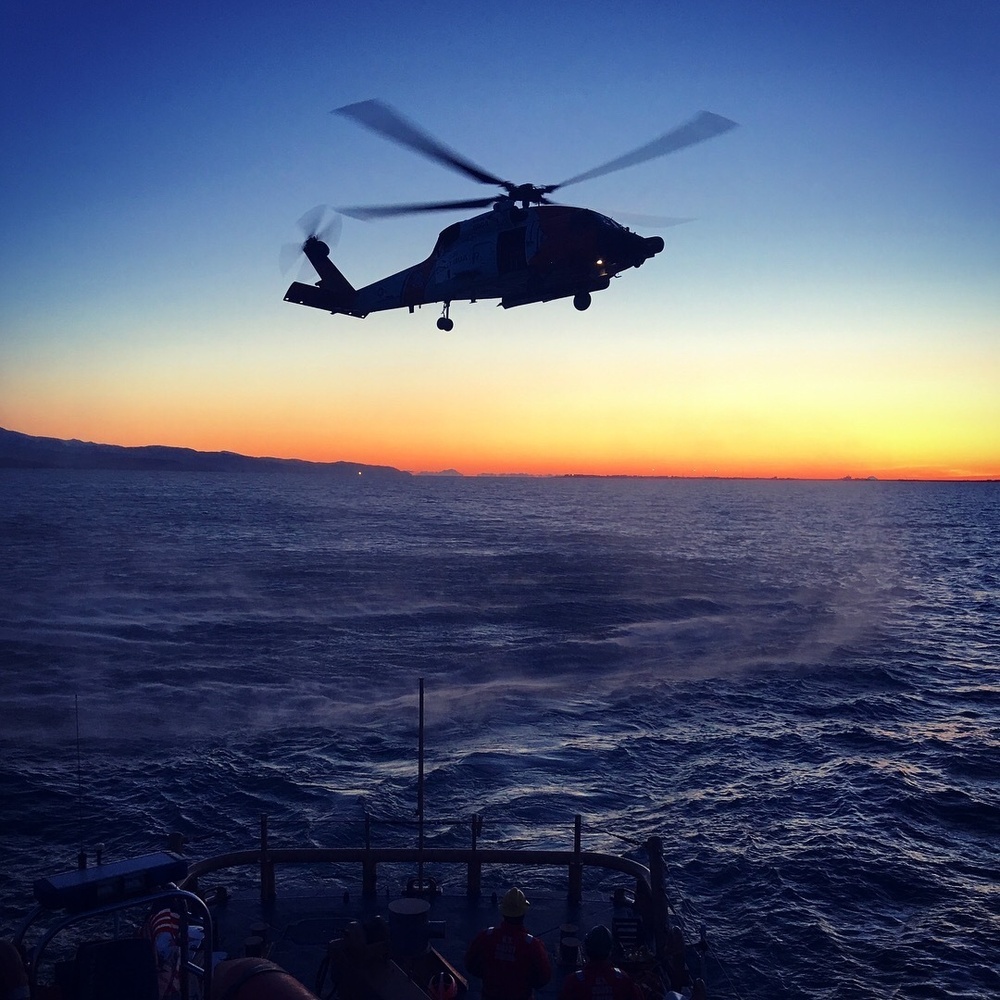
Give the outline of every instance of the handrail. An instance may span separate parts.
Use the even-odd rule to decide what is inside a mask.
[[[180,940],[181,958],[179,968],[183,973],[182,988],[187,996],[187,978],[192,972],[201,979],[204,996],[210,995],[212,982],[212,962],[213,922],[211,912],[204,900],[181,885],[168,884],[159,888],[112,902],[105,905],[68,913],[49,926],[29,951],[28,974],[29,995],[33,996],[44,951],[56,936],[69,927],[84,921],[138,907],[148,908],[157,903],[174,903],[181,916]],[[189,949],[189,916],[188,907],[197,912],[203,923],[205,957],[201,968],[193,963]],[[38,905],[24,921],[13,938],[14,944],[19,946],[32,926],[52,912]]]
[[[414,848],[271,848],[222,853],[192,864],[186,877],[181,883],[182,888],[196,885],[199,877],[234,867],[268,864],[355,864],[369,865],[401,863],[418,863],[464,865],[502,864],[571,866],[578,865],[620,872],[641,881],[646,889],[652,888],[649,868],[633,860],[600,852],[584,851],[487,848],[466,849],[454,848],[425,848],[421,851]]]

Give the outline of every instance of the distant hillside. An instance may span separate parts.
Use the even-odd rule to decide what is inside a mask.
[[[218,472],[247,471],[315,471],[347,476],[363,475],[390,478],[410,477],[410,473],[386,466],[375,466],[347,462],[319,463],[290,459],[256,458],[229,452],[201,452],[190,449],[161,446],[127,447],[71,440],[32,436],[0,428],[0,468],[41,469],[73,469],[205,471]]]

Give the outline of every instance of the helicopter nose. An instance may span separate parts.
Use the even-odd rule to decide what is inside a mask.
[[[664,241],[660,236],[644,238],[644,241],[647,258],[651,258],[663,250],[665,245]]]
[[[664,249],[664,240],[660,237],[642,237],[637,234],[631,234],[631,251],[634,256],[634,266],[638,267],[648,259],[650,259]]]

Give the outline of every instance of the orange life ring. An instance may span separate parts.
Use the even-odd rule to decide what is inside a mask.
[[[28,1000],[30,995],[28,977],[20,954],[12,942],[3,939],[0,943],[0,1000]]]
[[[222,962],[212,971],[212,1000],[317,1000],[316,996],[289,973],[274,963],[262,958],[239,958]]]

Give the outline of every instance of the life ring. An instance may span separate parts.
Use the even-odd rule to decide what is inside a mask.
[[[3,939],[0,943],[0,1000],[30,1000],[29,983],[27,973],[20,954],[12,942]]]
[[[213,969],[212,984],[212,1000],[317,1000],[316,996],[284,969],[269,960],[258,958],[238,958],[222,962]]]
[[[152,911],[140,929],[139,936],[151,940],[156,958],[159,996],[165,997],[179,992],[181,975],[180,958],[180,915],[168,907],[163,909]]]

